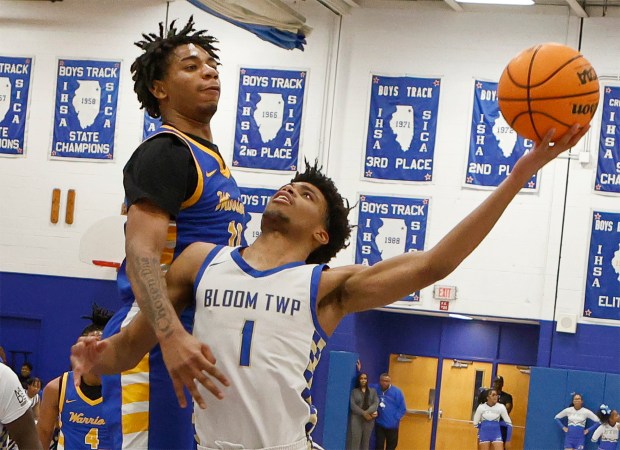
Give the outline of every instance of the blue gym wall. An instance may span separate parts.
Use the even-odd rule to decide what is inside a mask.
[[[101,306],[115,311],[120,305],[116,284],[112,281],[0,272],[0,345],[5,349],[9,364],[14,364],[14,369],[19,370],[24,360],[24,354],[11,352],[30,352],[27,357],[34,367],[33,374],[41,378],[45,383],[69,369],[70,348],[90,321],[80,317],[91,315],[93,301]]]
[[[376,382],[380,373],[388,370],[390,353],[401,353],[448,358],[458,358],[555,368],[558,379],[563,380],[567,373],[585,369],[599,373],[599,378],[620,373],[620,328],[614,327],[580,324],[576,334],[555,333],[554,322],[542,321],[541,326],[481,321],[466,321],[446,318],[393,313],[381,311],[369,311],[345,318],[337,329],[326,347],[314,377],[313,398],[321,417],[314,434],[319,443],[335,439],[343,433],[342,429],[326,424],[324,419],[334,413],[331,408],[338,410],[336,416],[342,418],[343,404],[327,397],[326,390],[330,373],[330,352],[345,352],[358,353],[363,365],[361,370],[368,372],[371,382]],[[114,281],[32,275],[0,272],[0,344],[4,347],[11,363],[11,351],[30,351],[28,358],[34,365],[34,373],[46,382],[68,369],[70,347],[89,321],[79,318],[90,314],[92,302],[114,310],[120,306]],[[541,396],[547,388],[559,389],[552,376],[541,383]],[[348,390],[353,380],[350,371],[342,377],[342,388]],[[551,405],[556,413],[566,402],[562,396],[557,404]],[[533,377],[529,392],[537,392],[539,382]],[[15,364],[18,368],[23,360],[22,354],[15,354]],[[613,405],[620,406],[620,393],[609,402]],[[583,380],[585,390],[592,377],[586,376]],[[528,419],[528,438],[530,416],[535,408],[530,408]],[[597,399],[601,395],[595,394],[590,399]]]

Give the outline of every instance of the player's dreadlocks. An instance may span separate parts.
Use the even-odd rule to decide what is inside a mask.
[[[329,237],[329,242],[313,251],[305,261],[309,264],[326,263],[342,249],[347,247],[352,228],[348,221],[348,213],[353,208],[349,206],[349,202],[340,195],[332,179],[321,172],[322,168],[316,159],[313,165],[305,161],[306,168],[303,173],[297,172],[291,182],[306,182],[318,188],[325,198],[327,205],[325,224]]]
[[[183,44],[193,44],[201,47],[219,63],[219,57],[216,52],[220,50],[212,45],[218,41],[214,37],[207,34],[207,30],[195,30],[193,16],[190,17],[186,25],[179,32],[175,26],[176,20],[171,22],[167,31],[161,21],[159,25],[159,34],[154,33],[142,34],[144,39],[134,44],[145,52],[137,58],[131,66],[132,78],[134,82],[134,88],[142,107],[154,118],[160,117],[159,103],[150,91],[154,81],[163,79],[169,65],[169,57],[173,50]]]
[[[82,316],[83,319],[89,319],[92,323],[85,328],[82,332],[81,336],[86,336],[90,333],[97,331],[103,331],[105,326],[114,314],[113,312],[104,308],[100,307],[94,302],[92,306],[92,311],[90,316]]]

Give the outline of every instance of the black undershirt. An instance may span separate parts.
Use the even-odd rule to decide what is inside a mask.
[[[179,213],[182,203],[192,195],[197,187],[198,177],[195,162],[187,145],[178,137],[169,133],[163,133],[144,142],[136,149],[123,170],[125,193],[128,207],[140,200],[148,200],[174,217]],[[220,154],[217,146],[198,136],[187,134],[193,139]]]

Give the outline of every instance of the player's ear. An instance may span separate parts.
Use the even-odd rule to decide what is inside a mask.
[[[313,235],[314,239],[322,246],[322,245],[326,245],[329,241],[329,235],[326,230],[322,227],[320,229],[316,231]]]
[[[156,99],[161,100],[167,97],[167,91],[165,86],[162,80],[154,80],[152,86],[148,89],[151,93]]]

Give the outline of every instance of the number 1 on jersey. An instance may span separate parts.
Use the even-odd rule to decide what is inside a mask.
[[[246,320],[241,333],[242,337],[239,366],[250,366],[250,356],[251,350],[252,338],[254,327],[254,321]]]

